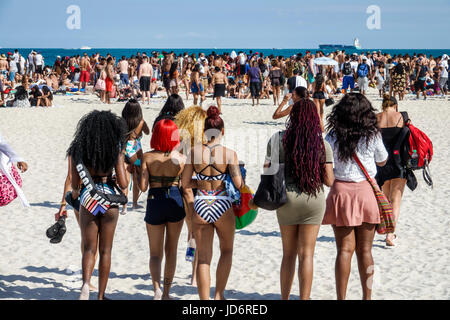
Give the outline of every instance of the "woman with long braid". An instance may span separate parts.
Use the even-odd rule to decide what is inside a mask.
[[[289,299],[295,271],[297,256],[299,260],[300,299],[309,300],[311,291],[313,274],[313,258],[316,241],[325,211],[325,195],[323,185],[331,186],[334,182],[332,149],[329,144],[323,140],[320,119],[313,100],[302,98],[293,105],[286,130],[274,135],[268,145],[265,167],[276,169],[277,164],[285,163],[285,177],[288,202],[277,210],[277,216],[280,227],[283,249],[283,256],[280,273],[281,297],[284,301]],[[250,203],[251,208],[255,205]]]

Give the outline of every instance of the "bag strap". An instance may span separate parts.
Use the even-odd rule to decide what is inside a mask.
[[[360,168],[363,172],[367,180],[370,184],[375,192],[381,191],[377,188],[377,187],[368,173],[355,152],[353,155],[353,157],[356,162]]]
[[[105,194],[96,188],[93,180],[88,170],[81,161],[76,167],[77,170],[83,183],[88,190],[91,196],[93,197],[97,196],[101,198],[108,203],[105,204],[112,205],[125,204],[129,201],[122,190],[114,183],[112,184],[114,188],[118,191],[118,195]]]
[[[405,126],[408,126],[410,122],[410,120],[409,116],[407,112],[401,112],[401,114],[403,118]]]

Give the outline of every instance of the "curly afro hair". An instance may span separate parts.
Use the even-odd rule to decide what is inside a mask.
[[[82,117],[77,126],[73,141],[67,151],[67,155],[72,157],[75,164],[82,162],[87,167],[97,172],[107,173],[111,171],[116,165],[121,151],[125,148],[126,144],[127,124],[125,120],[109,111],[101,111],[95,110]]]

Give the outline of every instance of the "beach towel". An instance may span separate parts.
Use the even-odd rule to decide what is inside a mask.
[[[17,197],[21,200],[22,205],[25,207],[30,207],[30,206],[22,190],[21,186],[21,182],[20,175],[18,178],[18,173],[14,167],[14,163],[23,162],[23,159],[17,155],[17,154],[6,142],[0,134],[0,175],[3,181],[11,185],[15,192],[14,198]]]

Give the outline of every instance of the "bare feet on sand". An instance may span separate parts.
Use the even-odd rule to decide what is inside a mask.
[[[163,294],[161,290],[162,289],[157,289],[155,292],[153,301],[154,300],[162,300],[162,296]]]
[[[90,289],[90,285],[88,283],[84,283],[81,289],[81,293],[79,299],[80,300],[89,300]]]

